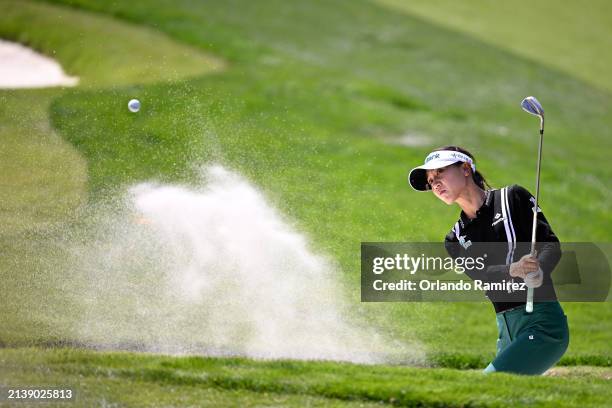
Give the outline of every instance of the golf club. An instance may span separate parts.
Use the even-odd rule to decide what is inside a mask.
[[[531,248],[531,255],[535,257],[536,251],[535,252],[536,239],[537,217],[539,193],[542,150],[544,127],[544,111],[538,100],[532,96],[528,96],[522,100],[521,105],[522,109],[531,114],[540,117],[540,134],[538,152],[536,179],[535,201],[533,218]],[[533,302],[534,288],[528,288],[526,306],[526,312],[530,314],[533,310]]]

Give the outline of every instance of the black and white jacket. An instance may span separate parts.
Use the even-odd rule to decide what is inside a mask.
[[[470,278],[490,282],[523,282],[522,278],[514,278],[509,275],[510,264],[530,252],[534,206],[535,198],[524,188],[518,185],[512,185],[499,189],[487,190],[485,199],[475,218],[470,220],[462,210],[459,219],[445,238],[446,251],[453,257],[468,256],[479,256],[478,252],[488,248],[488,256],[485,269],[479,271],[475,270],[465,271]],[[536,240],[537,257],[544,275],[542,287],[534,289],[534,301],[555,300],[556,296],[550,275],[561,258],[560,243],[539,207],[538,209]],[[526,303],[526,291],[510,292],[509,291],[486,291],[486,295],[492,302],[497,313]],[[506,244],[486,245],[493,242]],[[492,246],[498,250],[490,250]]]

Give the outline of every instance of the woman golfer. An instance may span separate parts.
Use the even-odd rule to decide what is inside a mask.
[[[567,318],[557,299],[550,275],[561,256],[559,241],[538,207],[536,256],[531,256],[530,247],[535,199],[524,187],[513,185],[499,189],[490,188],[481,173],[476,170],[474,157],[465,149],[455,146],[446,146],[429,153],[424,164],[411,170],[409,180],[411,186],[418,191],[432,191],[434,195],[448,205],[455,203],[462,209],[459,219],[445,238],[446,249],[451,256],[481,256],[483,247],[489,248],[486,267],[480,270],[465,270],[469,277],[489,283],[505,283],[504,290],[488,290],[485,294],[492,302],[495,309],[499,333],[496,358],[485,368],[484,373],[498,371],[525,374],[542,374],[559,360],[569,345],[569,335]],[[534,288],[534,303],[532,314],[525,311],[527,287]]]

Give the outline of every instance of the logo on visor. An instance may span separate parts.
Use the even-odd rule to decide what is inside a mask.
[[[431,155],[428,157],[426,159],[425,163],[426,163],[432,160],[440,157],[440,154],[438,153]]]

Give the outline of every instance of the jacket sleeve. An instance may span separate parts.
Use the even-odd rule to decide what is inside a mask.
[[[509,272],[509,265],[486,265],[483,271],[474,269],[466,270],[466,274],[473,280],[481,280],[485,282],[499,282],[511,279]],[[465,252],[460,245],[455,233],[453,229],[445,236],[445,247],[447,252],[453,259],[461,256],[465,256]]]
[[[549,277],[561,258],[561,251],[560,244],[558,239],[540,208],[538,208],[537,217],[536,242],[537,257],[545,277]],[[510,189],[512,211],[515,222],[521,230],[524,238],[528,238],[528,242],[531,242],[533,219],[533,214],[535,203],[535,199],[528,190],[518,185],[513,185]]]

